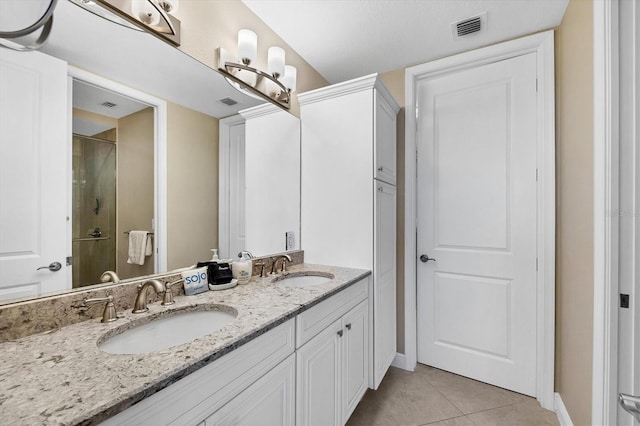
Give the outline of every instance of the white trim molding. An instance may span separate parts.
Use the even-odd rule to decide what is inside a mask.
[[[554,409],[559,422],[561,426],[573,426],[573,423],[567,410],[559,393],[554,393]]]
[[[538,169],[539,173],[538,190],[538,252],[539,272],[537,280],[537,345],[536,396],[543,408],[552,409],[554,405],[555,300],[555,98],[554,75],[554,36],[552,30],[452,56],[424,64],[408,68],[405,73],[406,124],[405,175],[405,359],[405,369],[414,370],[417,362],[417,329],[416,318],[417,306],[416,283],[416,132],[416,86],[418,81],[534,52],[537,59],[538,101]]]
[[[230,182],[231,178],[230,159],[230,128],[234,126],[243,124],[247,121],[241,114],[235,115],[219,120],[219,214],[218,247],[221,258],[230,258],[234,257],[230,251],[230,218]],[[273,112],[280,108],[267,103],[269,111]]]
[[[156,252],[154,258],[154,273],[167,272],[168,241],[167,236],[167,143],[167,101],[106,78],[69,65],[67,74],[75,80],[83,81],[88,83],[120,94],[146,104],[154,108],[154,221],[154,240]]]
[[[593,118],[594,168],[594,232],[593,272],[594,276],[593,349],[592,424],[617,424],[617,339],[618,321],[617,298],[618,289],[617,274],[618,225],[617,216],[611,213],[618,211],[618,181],[617,173],[618,151],[618,53],[618,3],[613,1],[595,0],[593,4],[594,104]]]

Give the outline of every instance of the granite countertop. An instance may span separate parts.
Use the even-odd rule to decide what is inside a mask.
[[[39,334],[0,344],[0,424],[93,424],[102,421],[178,380],[356,282],[371,273],[369,271],[318,265],[303,264],[291,267],[289,273],[311,271],[332,273],[336,277],[325,284],[299,288],[284,287],[271,284],[272,277],[264,278],[254,277],[249,284],[222,291],[210,291],[193,296],[176,297],[174,306],[164,307],[158,303],[150,304],[148,313],[134,314],[128,311],[117,321],[107,324],[92,320],[64,327],[51,332]],[[188,343],[152,353],[128,355],[117,355],[100,352],[96,343],[106,334],[153,316],[164,316],[171,310],[200,310],[204,305],[223,304],[238,312],[236,320],[211,334]]]

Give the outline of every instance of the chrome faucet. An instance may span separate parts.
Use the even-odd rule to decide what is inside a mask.
[[[280,272],[286,272],[286,262],[291,262],[292,260],[290,256],[288,255],[278,255],[274,261],[272,265],[272,266],[270,274],[272,275],[277,273],[277,264],[280,259],[282,259],[282,264]]]
[[[118,283],[120,280],[116,272],[108,270],[103,273],[100,277],[100,281],[104,283],[110,282],[110,281],[114,283]]]
[[[166,290],[167,291],[164,285],[160,281],[156,279],[152,279],[147,281],[141,285],[138,285],[138,291],[137,295],[132,312],[133,313],[143,313],[148,311],[147,302],[147,287],[152,286],[158,295],[162,294],[164,298]]]

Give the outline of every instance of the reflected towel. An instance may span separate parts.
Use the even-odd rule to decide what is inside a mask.
[[[131,264],[144,265],[145,256],[150,256],[152,253],[152,246],[151,235],[146,231],[140,231],[132,230],[129,234],[129,241],[128,258],[127,263]]]

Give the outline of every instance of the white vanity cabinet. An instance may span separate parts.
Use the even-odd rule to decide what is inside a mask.
[[[296,424],[300,426],[315,425],[344,425],[364,394],[368,386],[368,361],[369,357],[368,330],[367,280],[363,280],[346,291],[343,297],[334,297],[299,315],[297,319],[298,327],[311,325],[317,320],[334,320],[331,324],[301,346],[296,351],[297,367]]]
[[[369,386],[376,389],[387,371],[396,353],[396,120],[399,107],[376,74],[299,95],[302,131],[301,160],[301,247],[305,252],[305,262],[359,268],[373,270],[372,289],[370,295],[371,338],[373,346]]]
[[[295,382],[296,370],[295,355],[291,354],[288,358],[237,396],[227,404],[204,421],[200,426],[243,425],[263,425],[267,426],[284,425],[293,425],[295,420]]]
[[[292,319],[282,324],[167,387],[105,421],[102,425],[192,425],[201,424],[204,419],[215,423],[220,418],[213,414],[222,409],[221,417],[228,412],[228,404],[235,403],[237,397],[246,400],[248,394],[255,393],[256,387],[264,386],[273,397],[275,388],[288,389],[288,393],[279,394],[281,404],[293,408],[295,401],[290,378],[291,371],[287,367],[287,358],[291,364],[295,346],[295,321]],[[272,399],[253,406],[250,415],[260,418],[266,413],[264,409]],[[283,424],[291,424],[292,413],[288,418],[283,412]],[[271,418],[277,417],[270,411]],[[262,423],[275,425],[280,423]]]

